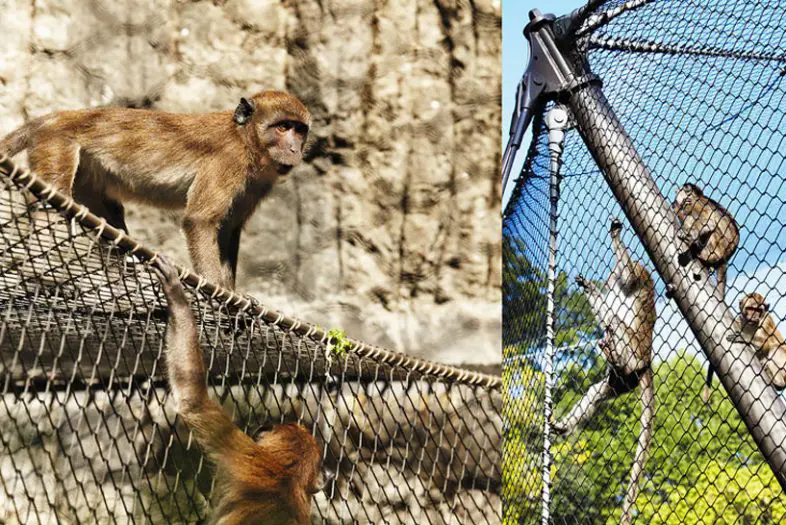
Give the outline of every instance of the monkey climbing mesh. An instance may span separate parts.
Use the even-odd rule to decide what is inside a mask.
[[[0,161],[0,523],[66,523],[194,522],[207,516],[212,488],[211,470],[175,412],[163,370],[166,306],[156,278],[146,264],[154,254],[27,173],[18,171],[7,158]],[[248,432],[265,423],[296,421],[310,427],[324,448],[324,464],[337,475],[313,505],[313,522],[494,523],[501,521],[501,400],[499,378],[431,363],[357,343],[338,345],[321,330],[268,310],[246,297],[224,292],[188,273],[183,277],[198,322],[200,339],[208,361],[210,388],[239,426]]]
[[[781,1],[715,1],[711,2],[594,1],[595,15],[580,33],[579,49],[585,49],[591,70],[603,81],[602,89],[663,196],[671,202],[682,184],[690,181],[729,211],[740,227],[740,244],[729,264],[725,302],[736,316],[738,302],[746,293],[757,292],[766,297],[775,324],[783,326],[786,310],[782,292],[786,275],[786,212],[784,126],[786,115],[786,11]],[[607,361],[597,344],[604,334],[584,291],[574,281],[579,274],[601,285],[615,264],[608,228],[612,217],[622,218],[622,240],[655,280],[657,318],[654,331],[652,367],[655,387],[654,434],[632,517],[634,523],[781,523],[786,521],[786,503],[780,485],[723,387],[715,380],[708,404],[700,399],[708,360],[675,303],[665,297],[665,285],[574,125],[566,133],[559,210],[555,290],[554,421],[561,421],[582,396],[607,373]],[[504,517],[511,522],[536,523],[542,520],[546,311],[549,228],[549,155],[543,114],[535,116],[531,146],[505,212],[503,231],[503,304],[504,384],[511,396],[505,405]],[[551,436],[551,500],[546,510],[551,523],[607,523],[619,521],[640,429],[638,393],[632,392],[603,403],[596,413],[566,436]],[[630,323],[628,304],[615,304],[612,309]],[[634,176],[629,165],[617,165],[622,177]],[[603,135],[608,130],[596,129],[585,132]],[[641,193],[625,197],[635,202]]]

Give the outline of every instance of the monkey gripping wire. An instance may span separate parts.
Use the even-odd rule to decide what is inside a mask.
[[[547,113],[546,124],[548,128],[548,146],[550,154],[550,193],[549,236],[549,255],[547,285],[546,324],[545,377],[544,422],[543,457],[542,525],[549,525],[550,519],[551,461],[551,442],[552,396],[554,381],[553,359],[554,355],[554,294],[556,275],[556,264],[558,225],[558,208],[561,164],[564,139],[564,130],[568,121],[567,111],[562,106],[556,106]]]

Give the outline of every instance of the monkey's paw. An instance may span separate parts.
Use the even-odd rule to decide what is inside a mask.
[[[168,259],[161,254],[157,254],[156,261],[152,266],[152,268],[158,277],[165,291],[171,290],[181,284],[180,283],[179,275],[175,267],[170,263]]]
[[[615,233],[621,231],[623,226],[622,221],[618,218],[614,217],[616,218],[612,218],[610,228],[610,233]]]
[[[677,230],[677,234],[676,235],[679,240],[687,242],[688,240],[688,235],[686,231],[682,228],[678,228]]]
[[[559,437],[564,436],[568,433],[568,429],[566,424],[562,421],[552,422],[552,435]]]
[[[581,287],[585,289],[587,289],[591,287],[591,282],[588,280],[582,275],[579,275],[575,277],[575,282]]]

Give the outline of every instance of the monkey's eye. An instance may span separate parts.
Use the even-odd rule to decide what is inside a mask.
[[[293,123],[289,121],[283,121],[276,124],[276,130],[280,132],[286,132],[290,130],[294,127]]]

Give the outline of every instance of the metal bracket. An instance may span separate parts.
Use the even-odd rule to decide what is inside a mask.
[[[534,114],[545,101],[597,80],[596,75],[577,72],[563,54],[558,45],[559,39],[555,36],[553,26],[557,18],[551,14],[543,15],[537,8],[529,12],[530,21],[524,29],[524,34],[530,44],[530,58],[528,66],[518,86],[516,96],[516,106],[512,117],[508,141],[502,162],[503,194],[508,181],[513,162],[522,142],[525,130],[529,125]]]

